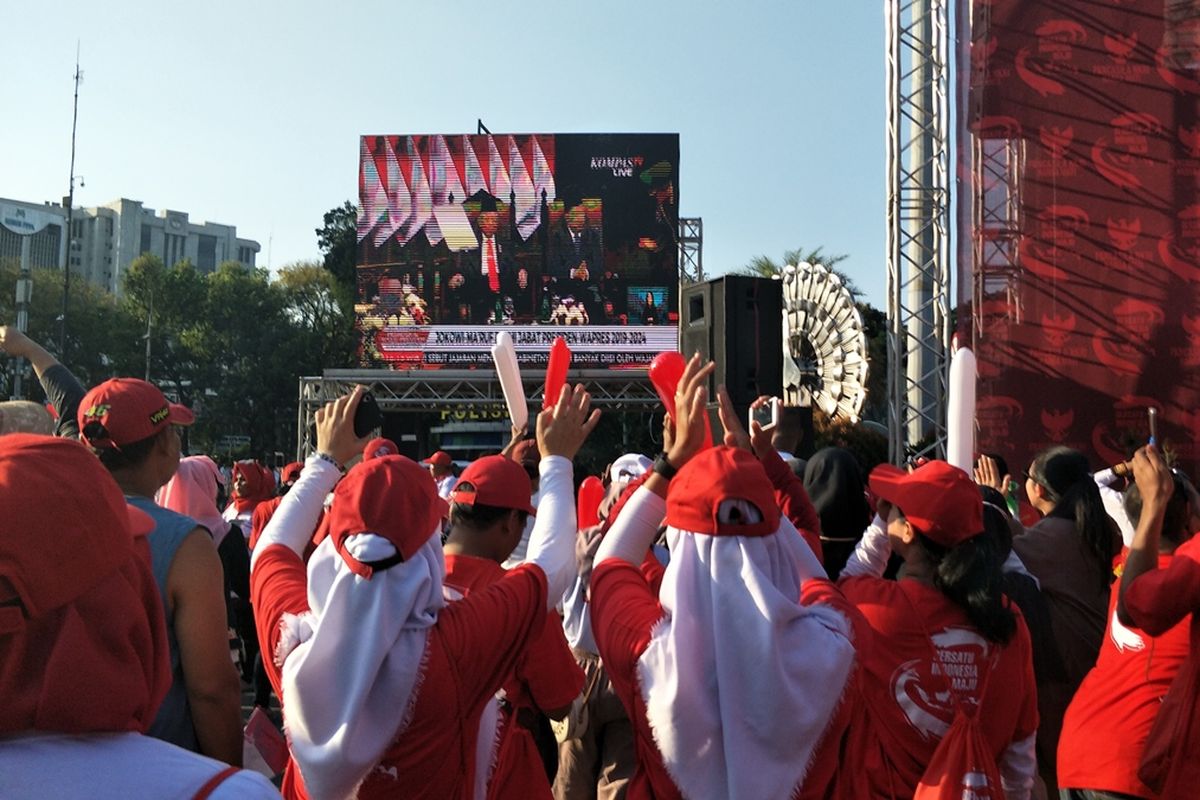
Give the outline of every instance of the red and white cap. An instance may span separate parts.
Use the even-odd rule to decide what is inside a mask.
[[[191,425],[195,419],[193,412],[185,406],[170,402],[156,386],[140,379],[130,378],[113,378],[89,390],[79,405],[77,420],[83,442],[95,448],[120,448],[152,437],[170,425]]]
[[[452,458],[446,451],[439,450],[420,462],[422,465],[429,465],[447,467],[452,464]]]
[[[771,484],[761,463],[749,452],[737,448],[715,447],[701,452],[690,460],[671,481],[667,504],[667,525],[683,531],[713,535],[763,536],[775,533],[779,528],[780,512]]]
[[[952,547],[983,532],[982,499],[978,487],[966,472],[942,460],[932,460],[909,473],[890,464],[881,464],[872,471],[869,478],[870,489],[880,498],[899,508],[914,528],[943,547]]]
[[[363,459],[364,461],[389,455],[399,455],[399,449],[393,441],[387,438],[377,437],[369,442],[365,447],[363,453]]]
[[[352,468],[336,486],[327,519],[329,536],[351,570],[364,577],[371,577],[372,570],[352,556],[346,549],[346,538],[359,534],[370,533],[383,538],[392,544],[405,561],[427,542],[447,513],[446,503],[438,496],[436,486],[428,472],[406,457],[398,455],[388,455],[365,461]]]
[[[472,505],[476,504],[524,511],[530,514],[537,514],[531,502],[532,488],[531,480],[520,463],[501,455],[494,455],[475,460],[464,470],[449,497],[451,502]]]

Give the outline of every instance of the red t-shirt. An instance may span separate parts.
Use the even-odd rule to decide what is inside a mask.
[[[617,559],[608,559],[596,567],[592,574],[590,603],[594,636],[612,686],[628,713],[634,729],[637,765],[626,796],[632,800],[672,800],[682,797],[666,769],[647,719],[645,702],[638,686],[637,669],[639,659],[650,643],[652,627],[664,616],[664,611],[639,567]],[[852,612],[828,580],[809,580],[802,585],[800,602],[805,605],[821,602],[837,606],[843,613]],[[808,784],[825,783],[830,779],[837,762],[830,758],[823,765],[814,757],[802,796],[809,797]],[[836,740],[836,719],[826,735],[827,740]],[[816,756],[827,755],[824,746]],[[842,726],[847,720],[839,713]]]
[[[965,702],[980,704],[981,669],[998,649],[976,632],[963,611],[935,588],[911,580],[898,582],[864,576],[844,579],[837,585],[863,616],[868,630],[856,641],[859,660],[853,701],[855,706],[843,746],[841,764],[852,766],[838,775],[837,796],[859,800],[911,796],[955,713],[945,677],[951,678],[956,695]],[[1014,637],[998,650],[998,657],[989,673],[979,715],[983,735],[992,747],[998,763],[1009,744],[1027,738],[1037,730],[1038,719],[1030,640],[1024,621],[1015,607],[1018,623]],[[935,669],[930,637],[938,644],[941,664]]]
[[[1115,615],[1120,582],[1113,584],[1109,606],[1109,620],[1097,663],[1082,682],[1065,715],[1058,750],[1057,771],[1059,787],[1101,790],[1148,798],[1156,796],[1136,777],[1141,753],[1163,697],[1187,656],[1189,649],[1189,621],[1186,617],[1161,636],[1151,637],[1122,625]],[[1171,555],[1159,555],[1159,570],[1165,569],[1171,561]]]
[[[1191,645],[1187,659],[1180,669],[1184,672],[1183,679],[1191,681],[1193,686],[1200,686],[1200,659],[1195,648],[1200,646],[1200,617],[1194,613],[1200,606],[1200,534],[1178,547],[1168,566],[1138,576],[1127,588],[1124,600],[1128,613],[1144,632],[1152,636],[1162,636],[1191,613],[1189,630]],[[1195,756],[1200,750],[1200,702],[1192,698],[1192,718],[1185,734],[1176,745],[1175,756],[1162,794],[1164,798],[1192,796],[1200,782],[1200,760]]]
[[[488,789],[488,797],[553,798],[550,784],[531,731],[513,720],[521,709],[552,710],[568,706],[580,693],[585,677],[570,650],[558,615],[547,611],[543,627],[519,658],[514,674],[503,685],[508,707],[501,720],[500,744]],[[497,562],[472,556],[447,554],[445,558],[446,569],[445,586],[464,598],[504,578],[506,572]]]
[[[524,650],[544,624],[547,587],[545,575],[537,565],[525,564],[507,572],[498,581],[443,609],[430,633],[423,660],[422,677],[409,726],[367,776],[357,794],[360,800],[401,796],[437,800],[468,800],[473,792],[475,752],[480,716],[485,705],[512,673]],[[305,567],[301,559],[287,546],[273,545],[259,555],[250,579],[259,639],[265,653],[274,653],[280,638],[280,621],[284,613],[300,614],[308,610]],[[294,800],[308,800],[295,760],[289,760],[281,788],[283,795]],[[282,692],[281,673],[273,658],[263,658],[267,674],[287,713],[287,698]],[[397,708],[397,725],[405,709]]]

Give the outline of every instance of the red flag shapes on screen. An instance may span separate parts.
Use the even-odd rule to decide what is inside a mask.
[[[433,137],[428,156],[428,171],[434,206],[445,205],[451,203],[461,203],[467,197],[452,157],[445,136],[439,135]]]
[[[357,237],[360,242],[379,223],[383,223],[388,212],[388,200],[386,191],[381,181],[374,157],[370,150],[367,137],[360,139],[360,162],[362,166],[360,173],[360,196],[362,202],[357,221]]]
[[[488,189],[487,183],[479,157],[473,145],[471,136],[464,135],[462,138],[465,157],[465,185],[466,197],[472,196],[479,191]]]
[[[534,188],[535,201],[540,209],[541,200],[544,196],[548,201],[556,198],[556,189],[553,172],[553,167],[543,148],[539,137],[532,137],[533,156],[532,161],[532,177]]]
[[[528,169],[514,137],[507,137],[508,141],[508,157],[512,191],[515,198],[516,226],[522,240],[527,240],[540,224],[540,204],[536,201],[533,182]]]
[[[412,214],[401,235],[403,241],[410,239],[419,233],[432,216],[433,201],[422,157],[418,149],[417,137],[408,138],[409,182],[412,200]]]
[[[401,230],[412,214],[412,204],[409,188],[403,177],[403,172],[400,162],[390,139],[385,139],[384,147],[385,171],[388,206],[387,220],[375,231],[375,246],[379,246],[391,236]]]
[[[507,166],[495,138],[489,135],[487,139],[488,145],[488,192],[503,202],[508,202],[512,191],[512,185]],[[501,136],[501,144],[505,144],[504,140],[512,137]]]

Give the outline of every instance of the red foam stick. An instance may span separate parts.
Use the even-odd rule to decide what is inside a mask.
[[[594,476],[588,476],[582,482],[578,491],[577,502],[577,523],[580,530],[599,524],[598,507],[605,494],[605,490],[601,479]]]
[[[651,363],[648,372],[648,376],[669,416],[674,420],[676,416],[675,395],[687,363],[679,352],[667,351],[657,355]],[[704,449],[712,446],[712,435],[711,428],[706,419]]]
[[[553,342],[550,352],[545,382],[543,410],[552,407],[558,400],[566,381],[567,373],[571,359],[571,352],[563,336],[557,336]]]

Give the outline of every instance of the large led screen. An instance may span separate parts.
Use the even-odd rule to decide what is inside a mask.
[[[521,364],[544,364],[555,336],[563,335],[572,349],[575,368],[643,369],[657,353],[677,347],[679,143],[677,134],[590,134],[440,135],[362,136],[360,151],[356,325],[360,333],[362,366],[401,369],[471,368],[491,366],[490,348],[499,329],[511,332]]]

